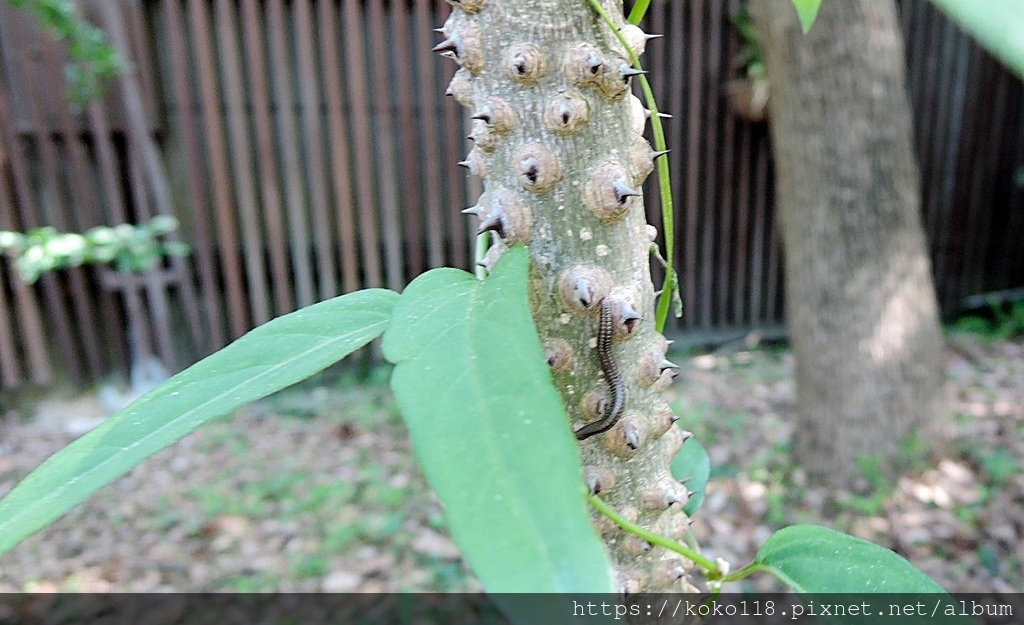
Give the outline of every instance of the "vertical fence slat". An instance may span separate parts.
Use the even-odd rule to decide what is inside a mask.
[[[783,247],[781,218],[767,201],[765,202],[768,228],[767,240],[768,254],[767,263],[765,317],[765,321],[775,321],[781,319],[782,301],[781,292],[784,284],[783,275]],[[773,174],[767,173],[765,177],[765,183],[770,185],[773,179]]]
[[[398,127],[401,139],[400,144],[401,155],[397,161],[401,163],[403,184],[395,186],[401,194],[401,213],[404,217],[403,230],[405,234],[403,247],[407,264],[406,276],[416,276],[424,271],[423,247],[424,233],[421,184],[418,171],[419,164],[427,160],[417,154],[417,125],[422,126],[428,117],[414,114],[418,108],[414,102],[413,90],[414,86],[412,71],[414,64],[407,61],[413,59],[409,44],[409,7],[403,2],[391,5],[391,26],[395,79],[394,84],[397,91]],[[420,89],[421,97],[437,97],[432,91]]]
[[[900,5],[901,31],[903,33],[908,65],[921,67],[933,62],[935,57],[933,43],[934,32],[929,23],[929,15],[925,0],[907,0]],[[907,76],[908,89],[911,95],[912,102],[928,102],[926,91],[929,83],[935,83],[925,79],[927,72],[918,72]],[[926,127],[919,127],[919,131],[915,133],[918,153],[922,153],[928,135]]]
[[[292,255],[292,270],[295,281],[298,306],[307,306],[315,300],[313,281],[313,263],[309,247],[309,227],[307,218],[298,143],[295,127],[295,104],[291,78],[293,70],[285,25],[284,8],[281,0],[272,0],[266,4],[266,20],[267,38],[270,43],[270,63],[273,79],[271,88],[278,129],[278,145],[284,179],[285,209]]]
[[[769,150],[768,140],[757,142],[755,148],[754,183],[754,205],[752,211],[754,224],[753,239],[751,254],[751,273],[750,289],[748,293],[748,301],[750,309],[749,317],[751,324],[761,324],[766,320],[762,315],[762,296],[765,284],[764,259],[765,238],[770,229],[767,220],[766,210],[768,202],[766,198]]]
[[[298,306],[308,306],[315,301],[314,289],[313,260],[311,255],[307,209],[300,168],[300,159],[296,130],[294,93],[290,77],[293,71],[281,0],[271,0],[267,5],[267,24],[274,78],[273,97],[277,119],[278,139],[284,184],[285,212],[289,226],[293,269],[297,288]]]
[[[321,45],[321,65],[323,70],[327,103],[328,130],[330,138],[331,174],[332,188],[337,215],[337,224],[335,234],[340,238],[341,252],[342,285],[345,293],[359,289],[359,261],[350,171],[349,146],[346,129],[339,57],[336,4],[333,0],[318,0],[319,34]]]
[[[925,103],[917,108],[919,133],[927,136],[928,140],[920,143],[919,159],[921,164],[922,210],[924,227],[930,246],[930,254],[933,264],[938,253],[938,227],[943,197],[943,188],[941,162],[949,124],[936,125],[928,123],[932,120],[944,118],[946,114],[953,80],[950,76],[933,76],[925,96]],[[934,19],[928,25],[936,31],[938,55],[941,59],[941,66],[947,68],[954,64],[951,55],[953,48],[950,34],[943,20]],[[914,4],[921,5],[924,3],[919,1]],[[941,280],[936,279],[937,287]],[[936,12],[931,12],[934,18]]]
[[[734,188],[736,184],[734,169],[736,129],[739,120],[726,108],[724,94],[725,80],[713,80],[711,93],[721,128],[721,155],[719,160],[722,165],[715,188],[708,190],[715,193],[716,201],[708,204],[716,205],[720,220],[716,235],[717,255],[709,254],[709,262],[713,258],[717,275],[714,287],[717,298],[713,325],[727,326],[729,315],[729,306],[731,266],[735,251],[739,248],[733,223],[736,208],[734,200]],[[718,47],[722,52],[718,75],[726,76],[734,54],[731,33],[724,26],[720,29],[722,36]],[[727,24],[729,15],[735,10],[735,2],[725,2],[725,15],[719,16],[719,23]]]
[[[53,107],[54,122],[60,133],[65,149],[66,159],[62,159],[69,165],[72,189],[76,189],[78,193],[72,193],[70,198],[73,209],[73,215],[78,223],[72,226],[77,230],[102,224],[102,218],[95,200],[95,194],[91,193],[93,185],[88,173],[88,158],[78,138],[78,134],[71,116],[66,96],[61,88],[55,93],[48,93],[44,97]],[[55,45],[45,45],[44,50],[45,64],[51,67],[61,66],[62,60]]]
[[[266,73],[268,69],[263,41],[259,8],[260,0],[243,0],[241,7],[247,83],[252,112],[259,179],[258,189],[261,201],[269,251],[275,313],[281,315],[293,311],[292,283],[288,265],[287,234],[281,207],[280,188],[276,166],[277,156],[272,128]]]
[[[246,95],[242,85],[242,70],[239,58],[238,28],[234,0],[217,0],[215,7],[216,26],[222,69],[228,126],[228,135],[239,217],[241,226],[249,306],[254,326],[262,324],[270,319],[269,301],[264,260],[263,243],[266,239],[259,225],[260,212],[253,176],[253,166]]]
[[[731,320],[733,325],[740,326],[746,321],[753,322],[745,317],[744,295],[747,289],[748,250],[751,244],[749,232],[749,218],[752,211],[751,194],[750,190],[752,183],[751,170],[752,142],[751,138],[753,130],[749,124],[741,124],[740,129],[739,164],[735,187],[737,212],[736,235],[737,244],[736,248],[735,271],[733,278],[733,314]]]
[[[718,112],[721,108],[716,105],[720,92],[719,84],[712,80],[705,80],[701,90],[701,99],[704,110],[702,126],[704,134],[701,156],[699,162],[705,176],[700,189],[695,195],[700,209],[700,219],[702,227],[700,249],[700,326],[707,328],[713,324],[712,311],[715,283],[714,258],[715,225],[722,206],[716,202],[715,185],[719,159],[719,142],[715,140],[718,128]],[[721,31],[718,27],[722,20],[721,1],[710,4],[708,29],[705,33],[707,60],[700,74],[712,76],[716,75],[720,65]]]
[[[209,221],[211,212],[209,203],[208,186],[199,137],[198,121],[195,114],[186,47],[186,33],[180,13],[180,0],[162,0],[162,12],[167,31],[165,35],[169,47],[171,82],[171,91],[174,95],[175,125],[184,149],[185,171],[187,181],[182,190],[191,218],[191,243],[197,268],[204,314],[201,326],[205,337],[199,353],[217,350],[226,343],[220,294],[217,284],[217,268],[214,257],[213,238]]]
[[[377,230],[374,197],[372,186],[373,179],[370,164],[372,157],[372,147],[368,132],[370,113],[367,99],[366,66],[363,49],[362,26],[363,22],[359,0],[344,0],[343,23],[346,29],[344,66],[346,70],[344,83],[347,87],[352,128],[360,235],[365,287],[379,287],[383,285],[383,280],[378,253],[379,240]]]
[[[1019,141],[1011,162],[1018,164],[1013,170],[1013,183],[1010,189],[1007,203],[1010,208],[1010,217],[1006,234],[1006,252],[1002,255],[1002,259],[1024,259],[1024,201],[1024,180],[1020,180],[1024,173],[1024,141]],[[1017,120],[1017,129],[1013,136],[1021,137],[1024,133],[1024,84],[1018,84],[1017,89],[1016,99],[1018,109]],[[1004,269],[1001,273],[1001,284],[1005,287],[1013,286],[1013,267],[1011,262],[1006,262]],[[1021,271],[1018,263],[1018,270],[1017,277],[1019,281]]]
[[[733,199],[734,187],[736,183],[734,176],[734,161],[736,121],[729,116],[725,116],[723,120],[722,149],[720,159],[722,166],[717,186],[717,203],[718,228],[712,232],[717,250],[711,250],[706,261],[714,272],[715,309],[710,321],[712,325],[726,325],[729,318],[729,306],[731,266],[735,253],[738,249],[737,233],[734,223],[736,205]]]
[[[22,384],[22,376],[15,339],[15,311],[13,306],[9,305],[6,294],[7,290],[6,281],[10,280],[12,287],[21,280],[14,270],[13,263],[0,260],[0,386],[12,388]],[[7,229],[18,230],[14,217],[13,204],[7,178],[7,156],[3,144],[0,142],[0,230]]]
[[[172,340],[170,334],[170,316],[160,285],[155,284],[151,279],[146,279],[143,287],[146,291],[148,307],[143,304],[139,292],[140,285],[134,281],[123,283],[123,289],[129,299],[134,300],[137,304],[129,322],[132,334],[129,338],[133,355],[141,360],[156,353],[162,362],[173,365],[174,361]],[[138,136],[129,138],[128,155],[123,167],[129,181],[129,191],[139,220],[145,220],[153,215],[146,189],[144,168],[140,162]],[[155,338],[155,350],[151,348],[150,335]],[[123,222],[128,220],[127,216],[123,215],[116,220]],[[146,320],[151,321],[153,331],[149,332]]]
[[[990,228],[993,210],[986,205],[986,198],[996,181],[998,163],[993,161],[1000,154],[1005,137],[1003,131],[1007,106],[1008,82],[1004,73],[998,72],[998,66],[994,60],[987,58],[980,71],[988,75],[986,89],[980,94],[985,102],[990,103],[979,125],[981,132],[976,133],[974,153],[970,160],[972,167],[970,189],[968,195],[968,226],[964,243],[965,259],[961,291],[962,297],[983,291],[983,282],[986,253],[990,245]]]
[[[703,49],[697,44],[703,37],[704,2],[693,2],[679,7],[689,7],[690,61],[687,68],[688,83],[687,90],[688,96],[686,125],[687,129],[686,146],[687,162],[684,197],[685,201],[685,224],[683,249],[685,258],[683,286],[684,318],[686,330],[694,328],[698,323],[697,297],[699,256],[698,251],[698,233],[700,212],[699,191],[699,164],[704,160],[700,144],[701,130],[701,93],[703,70]]]
[[[729,324],[732,268],[740,246],[737,240],[738,232],[733,224],[736,220],[735,185],[743,183],[735,178],[736,142],[736,135],[739,130],[740,119],[730,114],[725,105],[725,78],[729,76],[732,60],[736,53],[732,33],[727,29],[722,29],[722,59],[718,75],[719,79],[714,82],[715,108],[722,119],[722,168],[719,173],[716,196],[722,220],[718,230],[718,248],[715,291],[717,295],[717,308],[714,325],[727,327]],[[728,24],[730,15],[738,9],[739,5],[735,0],[728,0],[724,4],[724,13],[721,18],[723,24]]]
[[[974,164],[971,159],[973,142],[978,132],[982,103],[976,99],[970,99],[964,111],[963,132],[968,141],[962,144],[962,150],[956,157],[956,181],[952,201],[958,204],[964,204],[969,201],[968,196],[972,179],[971,174],[974,170]],[[965,295],[961,290],[961,279],[965,266],[964,240],[962,236],[953,237],[952,233],[963,234],[969,227],[967,215],[960,210],[952,215],[953,219],[947,225],[946,239],[950,243],[946,248],[946,259],[951,269],[951,279],[948,283],[950,287],[945,294],[946,308],[951,307]],[[985,78],[979,67],[983,60],[979,50],[972,48],[969,56],[970,60],[967,89],[969,93],[979,93],[983,86],[982,82]]]
[[[461,140],[453,139],[465,135],[462,122],[463,112],[449,105],[444,108],[444,121],[445,143],[447,147],[446,157],[441,166],[449,172],[447,179],[450,202],[443,210],[448,220],[447,239],[450,248],[449,263],[454,267],[470,269],[475,261],[466,244],[468,233],[471,229],[468,218],[460,214],[460,208],[468,203],[466,189],[470,173],[452,165],[464,159],[468,151]]]
[[[928,203],[925,210],[930,223],[933,272],[940,302],[944,300],[946,294],[950,289],[947,262],[949,250],[949,227],[954,206],[956,162],[963,126],[963,108],[965,103],[967,70],[970,60],[962,34],[947,21],[943,20],[943,54],[951,59],[938,96],[936,117],[947,120],[935,142],[927,160],[929,164],[924,179],[928,191],[925,196]]]
[[[156,103],[157,96],[156,81],[149,57],[150,45],[150,34],[146,26],[146,21],[142,7],[144,3],[137,0],[93,0],[94,3],[105,3],[118,2],[120,10],[127,21],[126,36],[126,50],[134,61],[133,70],[139,85],[139,95],[141,99],[143,118],[150,122],[149,130],[157,127],[156,120],[160,120]]]
[[[1004,72],[1000,72],[1000,78],[1005,84],[1006,107],[999,119],[992,118],[1002,127],[998,132],[1000,150],[991,153],[993,172],[992,187],[989,195],[982,200],[993,213],[985,233],[991,239],[984,245],[985,251],[976,292],[994,289],[1005,289],[1014,286],[1008,271],[1010,263],[1005,260],[1011,258],[1012,238],[1024,238],[1024,231],[1015,223],[1015,219],[1024,219],[1020,216],[1021,210],[1009,210],[1016,185],[1015,180],[1024,161],[1018,158],[1019,142],[1015,139],[1022,136],[1021,113],[1024,102],[1024,82],[1017,81]],[[1013,237],[1012,232],[1017,232],[1019,236]]]
[[[228,159],[220,110],[213,50],[210,39],[209,22],[206,3],[202,0],[188,0],[188,11],[198,72],[198,81],[206,142],[209,158],[207,162],[213,181],[214,211],[220,254],[221,275],[227,291],[229,317],[228,324],[232,339],[241,336],[249,327],[242,281],[242,270],[238,259],[239,247],[230,180],[227,165]]]
[[[0,260],[0,387],[11,388],[19,386],[22,382],[22,377],[19,364],[18,352],[13,331],[14,322],[12,313],[12,308],[8,303],[6,292],[6,263]],[[21,279],[12,272],[10,279],[13,281]],[[5,191],[0,191],[1,196]]]
[[[945,47],[941,45],[941,24],[937,19],[937,11],[930,10],[923,0],[916,0],[912,3],[921,17],[917,20],[913,41],[918,44],[912,52],[914,57],[907,59],[911,67],[923,65],[927,70],[908,74],[908,80],[916,85],[912,92],[916,94],[912,104],[917,104],[916,152],[921,164],[921,210],[923,227],[928,241],[934,237],[933,224],[927,212],[929,207],[927,197],[934,189],[925,182],[926,172],[932,170],[924,164],[925,155],[932,154],[933,145],[940,139],[942,129],[929,122],[935,118],[936,111],[944,104],[938,100],[936,93],[943,81],[936,72],[938,61],[942,56]],[[916,74],[917,80],[913,80]]]
[[[324,172],[323,137],[321,118],[321,95],[317,85],[315,56],[313,48],[314,34],[311,15],[310,0],[295,0],[292,5],[293,15],[293,44],[297,49],[298,77],[305,162],[309,187],[310,208],[312,212],[313,238],[316,244],[317,272],[319,279],[319,295],[321,299],[327,299],[338,294],[334,248],[327,196],[327,179]]]
[[[444,265],[443,226],[444,220],[441,206],[441,174],[440,167],[442,155],[440,144],[437,138],[437,124],[432,122],[439,117],[437,111],[445,98],[439,97],[445,88],[426,79],[440,75],[435,70],[436,61],[428,51],[433,47],[430,38],[432,25],[430,8],[432,0],[414,0],[416,40],[413,55],[417,60],[419,74],[425,78],[425,84],[432,88],[424,89],[421,96],[425,101],[423,108],[424,112],[420,126],[423,137],[423,157],[421,161],[424,180],[424,202],[426,209],[426,224],[427,256],[429,265],[436,268]]]
[[[957,222],[958,189],[960,182],[960,161],[968,126],[967,110],[970,100],[967,95],[972,92],[971,80],[979,51],[973,47],[965,34],[957,31],[957,66],[954,75],[957,79],[949,118],[952,123],[948,143],[944,146],[943,163],[943,213],[940,228],[941,252],[939,259],[937,274],[945,287],[940,290],[941,301],[945,301],[944,308],[948,309],[957,298],[956,287],[957,276],[952,269],[958,267],[956,257],[959,252],[953,245],[953,235],[963,229]]]
[[[321,47],[321,65],[323,70],[327,103],[328,130],[330,138],[331,174],[332,188],[337,215],[336,235],[340,238],[341,254],[342,285],[345,293],[359,289],[359,259],[356,235],[356,221],[353,203],[348,139],[346,130],[341,79],[342,74],[339,61],[338,35],[336,13],[337,9],[335,0],[318,0],[319,36]]]
[[[1010,153],[1009,162],[1017,165],[1009,168],[1008,176],[1010,181],[1006,204],[1009,215],[1005,235],[1004,253],[999,256],[1003,261],[999,276],[999,283],[1002,288],[1008,288],[1024,282],[1021,278],[1022,271],[1019,265],[1024,264],[1024,157],[1024,141],[1018,140]],[[1014,131],[1009,135],[1015,137],[1024,137],[1024,82],[1017,84],[1015,89],[1016,123]],[[1017,259],[1016,268],[1012,259]]]
[[[385,271],[388,289],[400,290],[404,284],[403,274],[402,223],[398,210],[397,189],[400,183],[395,168],[394,121],[390,113],[393,98],[390,87],[394,81],[380,79],[373,92],[372,106],[374,110],[370,122],[375,130],[374,151],[378,188],[377,194],[385,253]],[[393,71],[388,65],[389,55],[385,44],[388,40],[382,9],[382,2],[369,2],[366,16],[369,24],[368,33],[370,52],[367,75],[376,77],[391,76]]]

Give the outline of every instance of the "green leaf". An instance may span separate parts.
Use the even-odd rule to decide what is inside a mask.
[[[331,365],[379,335],[385,329],[398,294],[377,289],[357,292],[325,301],[270,321],[217,352],[176,375],[45,461],[0,501],[0,554],[5,553],[27,536],[40,529],[149,456],[175,442],[203,424],[252,401],[289,386]]]
[[[400,298],[384,340],[384,355],[396,365],[391,383],[427,478],[444,503],[453,538],[490,593],[612,593],[614,588],[610,561],[588,518],[580,458],[559,396],[552,383],[527,304],[527,251],[520,246],[509,250],[486,281],[478,281],[471,274],[451,269],[435,269],[414,280]]]
[[[944,592],[943,588],[893,551],[858,538],[817,525],[794,525],[776,532],[760,547],[755,562],[780,573],[779,577],[798,592],[823,593],[921,592]]]
[[[1017,0],[932,0],[936,5],[945,12],[970,34],[977,39],[979,43],[998,58],[1020,77],[1024,78],[1024,8],[1024,2]]]
[[[823,0],[792,0],[794,6],[796,10],[804,33],[806,34],[813,25],[815,21]],[[842,0],[833,0],[836,1],[844,1]]]
[[[684,442],[682,448],[672,461],[670,465],[670,471],[675,479],[685,482],[686,487],[693,493],[684,509],[687,516],[692,516],[699,508],[703,501],[707,484],[710,474],[710,461],[707,450],[692,436]]]
[[[970,624],[971,620],[961,617],[947,617],[944,610],[954,606],[952,599],[941,586],[903,558],[892,551],[864,540],[823,527],[811,525],[796,525],[779,530],[764,543],[756,556],[754,566],[770,572],[795,590],[808,606],[812,600],[821,605],[823,594],[843,593],[856,596],[865,603],[865,611],[872,617],[871,622]],[[924,614],[902,611],[892,614],[891,605],[910,605],[925,596],[929,602]],[[824,619],[831,623],[864,623],[864,614],[852,614],[839,617],[833,616]],[[900,593],[883,595],[877,599],[870,598],[869,593]],[[894,620],[880,619],[891,616]]]

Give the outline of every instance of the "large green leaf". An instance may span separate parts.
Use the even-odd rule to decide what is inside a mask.
[[[820,526],[810,525],[796,525],[779,530],[763,544],[755,560],[755,566],[770,572],[798,592],[808,606],[814,601],[821,607],[824,594],[843,594],[848,598],[855,595],[864,607],[861,611],[872,617],[871,622],[891,622],[880,618],[893,617],[900,623],[935,623],[967,625],[972,621],[958,616],[946,617],[945,610],[954,604],[952,599],[940,585],[893,551],[855,537]],[[836,615],[823,616],[827,623],[863,623],[865,614]],[[923,614],[902,610],[893,615],[891,606],[915,603],[923,598],[928,602]],[[877,598],[870,597],[870,593],[899,593],[882,595]]]
[[[588,519],[580,459],[558,392],[554,389],[527,304],[527,252],[520,246],[507,252],[488,279],[480,282],[468,273],[451,269],[432,270],[413,281],[402,295],[384,339],[384,355],[396,365],[391,382],[426,476],[444,504],[454,539],[486,588],[493,593],[608,593],[613,591],[611,564]]]
[[[0,501],[0,553],[6,552],[31,533],[41,529],[95,492],[151,455],[185,436],[201,425],[243,405],[302,380],[345,357],[380,334],[386,326],[398,295],[386,290],[366,290],[331,299],[272,320],[173,377],[48,459]]]
[[[932,0],[946,13],[1019,76],[1024,78],[1024,3],[1020,0]]]

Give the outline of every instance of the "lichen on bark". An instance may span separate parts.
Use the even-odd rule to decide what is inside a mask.
[[[615,325],[612,353],[626,387],[625,410],[614,428],[579,443],[588,485],[625,517],[654,532],[680,541],[688,531],[689,520],[682,510],[690,494],[669,472],[669,462],[686,440],[663,393],[675,375],[665,356],[667,342],[654,328],[655,297],[650,275],[650,248],[655,230],[646,221],[640,184],[652,172],[654,154],[643,136],[645,110],[630,92],[630,80],[636,73],[616,36],[584,0],[449,0],[454,9],[441,30],[444,40],[434,49],[460,65],[447,91],[471,111],[473,148],[462,164],[483,179],[484,191],[476,205],[464,211],[479,217],[481,230],[493,232],[495,241],[482,263],[489,268],[510,244],[526,243],[531,258],[530,299],[533,317],[574,430],[603,416],[612,398],[595,352],[598,312],[606,299]],[[678,555],[625,533],[609,520],[595,517],[596,524],[612,555],[621,589],[626,592],[695,592],[688,576],[691,564]],[[625,22],[619,5],[601,2],[638,56],[648,38],[638,28]]]

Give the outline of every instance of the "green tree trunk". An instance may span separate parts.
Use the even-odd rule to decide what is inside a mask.
[[[669,474],[668,463],[680,448],[685,437],[662,394],[674,375],[665,358],[667,342],[654,328],[654,296],[649,267],[653,228],[646,223],[640,185],[654,168],[651,147],[641,135],[646,117],[628,88],[632,71],[624,49],[594,11],[582,0],[448,0],[455,8],[442,29],[444,40],[436,49],[461,65],[448,91],[472,112],[474,147],[462,164],[483,179],[484,191],[476,206],[466,210],[497,237],[482,264],[488,267],[512,244],[527,243],[531,255],[531,310],[575,430],[606,417],[623,398],[621,417],[613,428],[580,441],[588,485],[628,518],[669,537],[682,540],[690,524],[682,509],[690,493]],[[693,591],[686,574],[692,565],[675,554],[624,533],[604,518],[597,524],[613,556],[622,590],[633,592]],[[625,25],[619,5],[602,2],[639,54],[647,38],[638,28]],[[601,311],[606,313],[612,340],[604,369],[613,374],[607,380],[597,350]]]
[[[796,366],[798,423],[793,448],[798,461],[813,477],[838,487],[852,484],[858,475],[858,457],[871,456],[884,476],[898,472],[901,442],[914,435],[932,444],[938,440],[938,426],[944,417],[942,343],[933,283],[919,213],[920,199],[919,176],[912,148],[910,108],[906,91],[903,47],[893,0],[826,0],[810,33],[803,35],[790,0],[755,0],[752,5],[771,86],[770,121],[777,175],[777,195],[786,261],[787,306]]]

